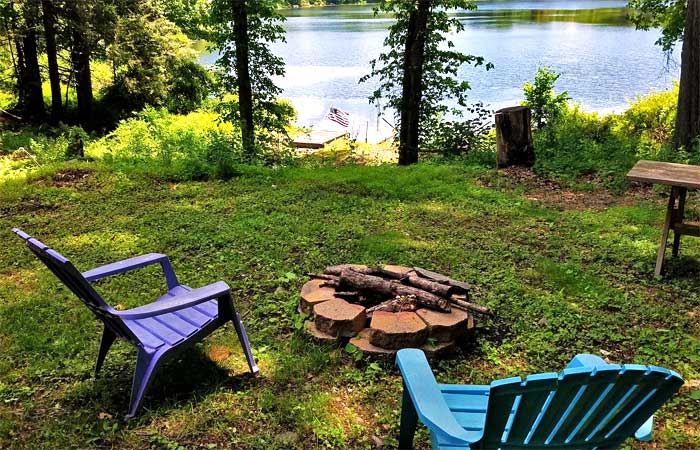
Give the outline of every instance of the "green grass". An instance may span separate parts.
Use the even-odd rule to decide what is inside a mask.
[[[664,206],[663,199],[622,201],[601,209],[568,208],[527,200],[527,193],[493,171],[458,164],[300,169],[240,169],[231,181],[170,183],[133,172],[118,173],[98,165],[79,165],[96,172],[73,185],[55,186],[50,166],[26,178],[19,177],[0,183],[0,424],[0,448],[286,449],[373,448],[372,434],[395,446],[399,419],[400,377],[390,364],[357,361],[340,350],[321,347],[305,339],[295,309],[304,274],[340,262],[417,265],[446,273],[475,285],[474,300],[498,311],[497,322],[480,321],[476,346],[455,359],[438,363],[437,377],[443,382],[488,383],[494,378],[561,369],[576,352],[607,353],[612,361],[655,364],[673,369],[694,382],[658,413],[654,446],[630,442],[628,448],[690,449],[700,447],[700,299],[700,240],[684,237],[681,258],[670,260],[668,279],[653,278],[653,267]],[[224,278],[232,287],[262,370],[262,378],[250,379],[232,327],[226,327],[166,367],[150,391],[141,416],[127,424],[119,420],[126,412],[135,352],[126,344],[117,343],[108,358],[101,378],[94,380],[91,373],[101,331],[98,322],[9,232],[17,225],[69,256],[81,270],[149,251],[169,254],[181,280],[197,287]],[[98,288],[112,305],[136,306],[156,297],[164,286],[156,268],[100,282]],[[424,430],[419,436],[419,448],[428,448]],[[698,196],[689,199],[697,217]]]

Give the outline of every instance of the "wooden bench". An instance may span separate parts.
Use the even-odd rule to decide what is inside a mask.
[[[674,239],[672,252],[673,256],[678,256],[680,244],[680,236],[685,235],[700,237],[700,224],[684,222],[685,206],[688,189],[700,189],[700,166],[640,160],[631,170],[627,176],[631,181],[668,185],[671,189],[665,221],[662,230],[662,237],[656,264],[655,274],[660,275],[662,271],[670,229],[674,231]]]

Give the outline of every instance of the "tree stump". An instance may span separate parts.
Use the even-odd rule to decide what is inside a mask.
[[[516,165],[533,166],[535,159],[531,127],[531,119],[532,115],[531,111],[528,107],[520,106],[501,109],[496,112],[495,118],[496,126],[497,148],[497,165],[500,168]]]

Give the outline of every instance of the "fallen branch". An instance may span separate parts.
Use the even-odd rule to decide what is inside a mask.
[[[373,291],[384,295],[397,296],[414,296],[417,303],[429,308],[444,312],[450,312],[450,305],[447,299],[438,296],[430,292],[411,286],[407,286],[397,281],[387,280],[376,276],[364,274],[349,267],[342,269],[340,280],[341,285],[351,287],[355,289]]]
[[[464,311],[476,313],[492,317],[496,316],[491,309],[487,307],[465,301],[455,299],[453,296],[450,300],[451,306]]]

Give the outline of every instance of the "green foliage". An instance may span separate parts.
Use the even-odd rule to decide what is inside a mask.
[[[636,99],[624,113],[601,116],[595,113],[586,113],[577,106],[565,108],[557,119],[553,121],[545,128],[534,133],[537,171],[572,180],[583,175],[594,175],[615,186],[620,186],[625,183],[625,175],[636,161],[645,159],[698,164],[700,160],[697,155],[673,149],[671,142],[675,120],[677,89],[655,93]]]
[[[624,136],[614,132],[614,118],[610,116],[600,116],[596,113],[586,113],[577,106],[561,112],[558,118],[533,136],[536,156],[536,170],[555,176],[574,179],[583,175],[597,175],[601,177],[615,177],[619,182],[627,171],[636,161],[633,148]]]
[[[192,61],[185,60],[175,63],[170,73],[170,82],[168,87],[165,101],[165,105],[170,112],[178,114],[185,114],[193,111],[200,107],[207,98],[212,89],[214,80],[212,74],[203,66]]]
[[[431,2],[431,9],[428,21],[423,77],[422,83],[423,87],[420,116],[420,138],[423,143],[438,127],[448,114],[458,118],[462,116],[467,105],[467,93],[470,88],[469,81],[460,81],[457,76],[459,69],[466,64],[477,66],[485,65],[487,71],[494,66],[490,63],[486,63],[483,57],[463,54],[456,49],[454,43],[448,39],[449,33],[457,33],[464,30],[464,24],[454,16],[450,15],[450,11],[459,8],[473,11],[476,7],[472,1],[464,0],[436,0]],[[409,0],[381,0],[375,10],[375,15],[383,14],[392,16],[396,20],[389,28],[389,34],[384,41],[385,52],[371,62],[371,73],[361,78],[360,83],[375,79],[379,80],[379,86],[369,99],[371,103],[377,103],[385,99],[382,105],[384,109],[390,108],[395,112],[397,127],[400,123],[400,113],[402,105],[403,66],[410,13],[416,8],[416,2]],[[446,100],[452,100],[458,107],[450,107]],[[448,124],[445,129],[449,130],[452,126]]]
[[[631,10],[631,18],[639,29],[647,30],[655,28],[661,28],[662,35],[657,42],[664,50],[668,52],[672,51],[678,41],[682,39],[685,26],[687,7],[687,0],[629,0],[628,6]]]
[[[528,81],[523,87],[525,98],[523,105],[529,107],[532,111],[533,117],[539,129],[543,128],[548,123],[558,119],[566,108],[569,99],[567,91],[559,94],[555,94],[554,89],[555,82],[560,78],[560,74],[546,67],[539,67],[532,83]]]
[[[442,156],[453,157],[483,151],[493,150],[494,141],[490,138],[493,127],[493,112],[489,110],[481,103],[477,103],[466,108],[469,118],[462,121],[450,121],[446,120],[438,122],[428,135],[424,137],[424,148],[439,152]]]
[[[191,48],[191,43],[176,25],[161,15],[156,10],[146,14],[141,12],[118,17],[115,22],[114,39],[107,48],[107,55],[112,63],[117,68],[113,84],[108,87],[103,97],[103,102],[120,111],[122,116],[134,111],[139,111],[147,105],[154,106],[166,106],[172,111],[178,113],[187,113],[199,107],[209,94],[212,82],[211,77],[205,69],[192,61],[195,55]]]
[[[241,155],[239,132],[231,123],[221,122],[215,113],[197,112],[182,116],[171,115],[162,109],[147,108],[133,118],[122,121],[116,129],[105,137],[92,143],[86,150],[87,155],[104,159],[109,164],[114,164],[121,167],[138,167],[149,172],[171,179],[180,180],[216,178],[229,178],[232,174],[231,166]]]

